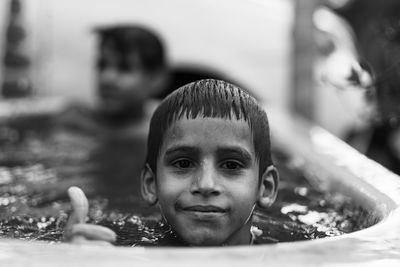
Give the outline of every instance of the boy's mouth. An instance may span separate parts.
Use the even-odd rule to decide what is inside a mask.
[[[217,206],[209,205],[194,205],[192,206],[180,207],[181,210],[191,212],[210,213],[225,213],[227,210],[223,208]]]

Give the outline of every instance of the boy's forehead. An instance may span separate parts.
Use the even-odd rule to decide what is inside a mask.
[[[200,142],[200,138],[204,142],[208,142],[216,145],[231,144],[236,141],[250,145],[253,152],[253,139],[251,130],[249,124],[244,120],[216,118],[202,117],[197,117],[193,119],[189,119],[185,118],[181,118],[173,122],[164,134],[163,147],[166,148],[172,143],[191,142]]]
[[[213,130],[217,128],[220,129],[228,129],[237,128],[240,132],[245,133],[249,133],[251,130],[249,124],[243,119],[239,119],[234,118],[230,119],[228,118],[210,117],[206,117],[198,116],[195,118],[188,118],[185,116],[172,122],[169,128],[172,132],[177,133],[181,133],[185,130],[189,128],[197,128],[205,130]]]

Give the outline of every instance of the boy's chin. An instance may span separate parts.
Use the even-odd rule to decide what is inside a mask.
[[[179,229],[183,229],[183,231],[179,231],[177,227],[173,227],[177,230],[175,232],[182,241],[186,244],[190,246],[227,246],[242,245],[246,245],[250,244],[250,227],[244,227],[237,231],[233,231],[231,232],[224,228],[218,227],[216,225],[212,226],[202,227],[198,225],[195,227],[191,227],[186,224],[185,227]]]
[[[104,99],[100,101],[99,105],[99,109],[101,113],[107,116],[114,117],[123,117],[121,118],[128,116],[132,118],[135,118],[135,114],[137,116],[141,116],[143,112],[143,103],[135,103],[133,102],[129,104],[123,102],[119,100],[113,99]]]
[[[230,245],[229,242],[229,237],[222,234],[221,231],[216,231],[212,229],[196,229],[196,230],[179,234],[178,234],[180,237],[184,242],[185,243],[190,246],[215,246]]]
[[[219,239],[214,236],[198,235],[188,235],[184,237],[181,237],[185,243],[186,243],[190,246],[219,246],[223,245],[225,240],[223,240]]]
[[[99,107],[102,113],[107,114],[114,114],[121,113],[121,112],[123,109],[122,105],[117,101],[116,101],[109,99],[101,99],[99,105]]]

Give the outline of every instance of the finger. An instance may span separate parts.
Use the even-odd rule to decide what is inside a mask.
[[[71,233],[73,237],[78,236],[82,236],[88,240],[102,241],[109,242],[111,243],[116,241],[116,236],[115,232],[108,228],[103,226],[90,224],[77,224],[73,225]]]
[[[88,214],[88,201],[83,191],[79,188],[74,186],[75,187],[70,187],[68,190],[68,195],[69,195],[72,207],[72,213],[69,220],[74,224],[77,223],[84,223]]]
[[[73,225],[75,224],[84,223],[88,214],[88,201],[85,195],[81,189],[77,187],[70,187],[68,190],[68,194],[70,198],[72,208],[72,212],[68,219],[67,223],[65,227],[64,236],[64,238],[68,240],[72,237],[71,233]]]

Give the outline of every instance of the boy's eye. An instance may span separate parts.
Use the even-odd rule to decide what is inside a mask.
[[[241,163],[240,163],[236,161],[227,161],[222,164],[222,168],[232,170],[236,170],[244,167],[243,166]]]
[[[178,168],[182,169],[191,168],[193,165],[191,161],[186,159],[179,159],[181,160],[174,161],[172,165]]]

